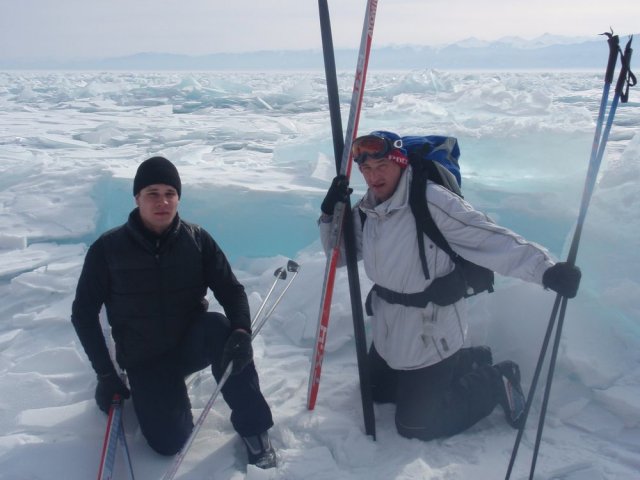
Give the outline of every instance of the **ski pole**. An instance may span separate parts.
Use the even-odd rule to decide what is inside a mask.
[[[98,474],[98,480],[108,480],[113,478],[113,473],[119,440],[123,443],[125,450],[126,460],[131,478],[134,479],[133,468],[126,441],[126,437],[124,429],[123,416],[124,400],[120,394],[115,394],[112,399],[108,414],[103,445],[101,452]],[[106,343],[109,354],[112,359],[115,355],[115,347],[112,336],[108,330],[105,317],[101,317],[100,321],[102,328],[102,333]],[[119,375],[122,381],[126,384],[126,374],[120,371]]]
[[[631,38],[626,45],[625,52],[621,54],[621,68],[612,103],[607,119],[607,125],[601,139],[598,137],[604,113],[599,117],[594,144],[585,183],[579,216],[567,260],[571,265],[575,264],[581,232],[606,144],[617,106],[618,102],[622,97],[623,104],[628,99],[628,87],[636,84],[635,75],[630,71],[631,47]],[[558,323],[548,370],[547,378],[530,471],[529,479],[533,479],[546,413],[566,310],[568,299],[558,294],[556,297],[538,361],[524,411],[525,420],[519,430],[509,464],[506,479],[510,478],[517,451],[523,432],[535,389],[541,370],[557,315],[559,309]],[[611,60],[612,41],[610,36],[610,57],[605,79],[610,85],[618,51],[617,44],[613,62]],[[608,94],[608,89],[605,85],[603,95]],[[622,93],[626,82],[627,92]],[[601,104],[601,109],[606,103],[606,98]],[[597,152],[594,157],[594,150]]]
[[[115,460],[117,447],[122,425],[120,421],[121,415],[122,400],[119,394],[115,394],[113,398],[109,411],[101,455],[97,479],[100,480],[109,480],[113,478],[113,471]]]
[[[599,108],[589,164],[589,166],[594,165],[601,138],[602,130],[610,88],[612,83],[619,50],[619,36],[608,32],[602,33],[608,37],[609,55],[605,76],[603,90]]]
[[[588,172],[592,171],[596,161],[609,94],[619,50],[619,36],[605,33],[608,37],[609,54],[604,79],[604,85],[598,113],[591,154],[588,168]],[[555,321],[560,303],[560,298],[556,297],[537,363],[534,373],[524,412],[524,423],[518,431],[512,452],[506,476],[507,480],[510,478],[524,430],[524,425],[526,422],[533,399],[552,332],[555,326]],[[590,172],[586,176],[589,178]]]
[[[289,260],[287,266],[287,271],[293,273],[293,275],[285,286],[282,291],[276,299],[274,303],[269,310],[263,317],[260,321],[256,321],[255,331],[251,337],[254,338],[266,322],[270,317],[288,289],[295,278],[298,274],[299,270],[299,265],[295,262],[293,260]],[[283,271],[281,274],[283,279],[287,278],[286,277],[286,272]]]
[[[331,239],[332,247],[326,263],[314,350],[309,378],[307,408],[311,410],[315,407],[318,392],[336,272],[340,251],[342,230],[345,229],[345,243],[357,354],[366,433],[375,437],[375,423],[369,385],[366,351],[366,339],[362,309],[362,302],[358,280],[356,252],[350,204],[349,201],[336,203],[331,228]],[[356,138],[363,97],[377,6],[377,0],[368,0],[363,25],[360,48],[352,95],[349,117],[344,145],[341,141],[341,124],[338,131],[339,104],[335,109],[337,97],[336,89],[328,80],[335,80],[335,63],[332,57],[333,47],[331,42],[327,0],[319,0],[322,34],[329,93],[332,110],[332,126],[336,159],[341,155],[341,160],[338,170],[339,174],[350,176],[353,160],[351,150],[352,142]]]
[[[567,260],[569,264],[574,265],[576,260],[581,231],[588,206],[595,184],[595,179],[602,159],[618,104],[623,95],[623,89],[628,76],[633,77],[635,86],[635,78],[629,69],[632,50],[631,46],[632,38],[630,38],[621,57],[621,67],[619,76],[602,139],[599,146],[594,173],[592,177],[588,177],[589,187],[581,205],[581,213],[569,252]],[[562,297],[555,340],[553,346],[539,421],[529,479],[533,479],[536,464],[541,441],[555,367],[568,300],[566,297]]]
[[[190,390],[200,384],[201,380],[202,374],[204,370],[199,371],[194,373],[189,376],[186,382],[187,390]],[[257,312],[254,316],[252,323],[252,331],[254,327],[253,322],[257,319],[264,308],[278,281],[280,277],[276,275],[276,278],[273,283],[271,287],[260,306]]]
[[[597,153],[589,165],[579,217],[567,261],[571,264],[575,263],[580,236],[590,199],[595,183],[598,171],[618,102],[621,97],[624,80],[629,73],[628,66],[630,58],[630,42],[627,46],[627,52],[622,55],[622,65],[614,98],[607,119],[607,126],[597,148]],[[559,310],[558,322],[548,373],[546,385],[538,427],[530,474],[532,479],[534,471],[540,444],[552,381],[567,304],[567,299],[558,295],[555,302],[547,331],[534,376],[534,379],[525,410],[526,415],[532,401],[533,395],[546,353],[552,330]],[[508,474],[510,474],[517,449],[517,442],[512,457]],[[520,441],[523,431],[524,425],[519,432],[516,442]]]
[[[274,273],[276,279],[273,284],[252,322],[252,339],[256,336],[271,315],[297,275],[299,270],[299,264],[289,259],[286,270],[280,266]],[[217,397],[231,374],[233,367],[233,362],[230,362],[224,372],[213,393],[205,405],[199,417],[194,424],[193,430],[182,449],[176,456],[173,463],[163,478],[163,480],[170,480],[174,478],[184,458],[188,452],[204,421]],[[263,311],[264,307],[276,284],[278,279],[286,279],[287,275],[287,271],[294,273],[287,283],[269,311],[258,322],[258,315]],[[253,328],[254,323],[256,328]]]
[[[123,420],[123,416],[124,400],[120,394],[115,394],[112,400],[108,415],[106,427],[98,473],[98,480],[108,480],[113,478],[113,473],[117,451],[118,440],[122,443],[124,449],[125,459],[131,479],[135,478],[131,459],[126,439]],[[122,372],[119,377],[126,383],[126,375]]]
[[[627,93],[624,92],[625,83],[630,86],[634,86],[636,81],[634,75],[630,70],[631,50],[632,36],[626,44],[625,51],[621,53],[621,66],[613,98],[607,118],[605,128],[598,146],[598,150],[596,155],[592,162],[590,162],[585,183],[581,205],[576,228],[568,256],[567,261],[573,264],[577,255],[578,246],[584,221],[590,201],[596,182],[597,176],[608,140],[619,101],[625,103],[628,99],[628,86]]]
[[[120,439],[125,455],[126,463],[127,463],[130,480],[135,480],[135,477],[132,464],[131,457],[126,437],[124,426],[124,416],[123,412],[120,416]]]

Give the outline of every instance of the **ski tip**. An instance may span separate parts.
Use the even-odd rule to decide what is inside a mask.
[[[274,276],[279,278],[280,279],[286,279],[287,274],[285,269],[282,267],[280,267],[276,269],[274,273]]]

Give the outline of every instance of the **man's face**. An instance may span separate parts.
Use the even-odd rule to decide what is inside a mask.
[[[176,215],[179,202],[179,197],[177,192],[174,187],[163,184],[154,184],[141,189],[139,193],[135,196],[136,205],[138,206],[141,218],[145,227],[156,234],[161,234],[170,226]]]
[[[403,168],[396,163],[385,157],[378,159],[368,158],[358,166],[369,188],[372,192],[374,196],[379,202],[383,202],[390,198],[396,190]]]

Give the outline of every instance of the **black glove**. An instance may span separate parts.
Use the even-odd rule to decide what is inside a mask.
[[[581,272],[579,268],[566,262],[559,262],[545,271],[543,275],[543,286],[552,290],[568,298],[573,298],[576,296],[579,286],[581,278]]]
[[[115,371],[110,373],[101,375],[97,374],[98,382],[95,391],[95,399],[98,406],[103,412],[108,413],[114,396],[115,394],[119,394],[121,397],[126,399],[130,397],[130,391]]]
[[[321,205],[321,211],[327,215],[333,215],[334,209],[337,202],[346,202],[349,196],[353,191],[353,189],[349,188],[349,179],[344,175],[338,175],[333,180]]]
[[[238,329],[231,333],[225,344],[222,357],[222,365],[225,371],[229,362],[233,362],[232,373],[234,375],[239,373],[253,360],[253,353],[250,334],[244,330]]]

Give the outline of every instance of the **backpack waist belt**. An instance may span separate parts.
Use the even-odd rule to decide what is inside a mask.
[[[441,306],[446,306],[455,303],[466,296],[466,283],[463,276],[462,268],[457,263],[454,270],[445,276],[437,278],[423,291],[414,293],[404,293],[396,292],[376,284],[372,288],[366,298],[365,307],[367,315],[373,315],[373,311],[371,305],[371,296],[374,291],[378,297],[391,304],[399,304],[410,307],[424,308],[431,302]]]

